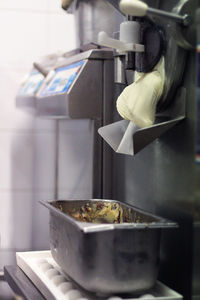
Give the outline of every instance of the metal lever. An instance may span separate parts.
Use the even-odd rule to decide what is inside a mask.
[[[128,52],[144,52],[144,45],[140,44],[140,26],[139,22],[135,21],[125,21],[120,24],[120,31],[119,40],[114,39],[110,37],[104,32],[100,32],[98,35],[98,44],[116,49],[117,49],[119,53],[124,54]]]
[[[120,10],[124,13],[128,15],[142,17],[142,16],[151,15],[155,15],[166,18],[179,23],[185,26],[187,26],[191,24],[191,20],[190,16],[186,14],[182,16],[177,14],[171,13],[157,9],[155,9],[150,7],[145,3],[139,0],[121,0],[120,3]]]
[[[37,69],[45,78],[48,74],[50,72],[43,67],[43,66],[36,62],[34,62],[33,65],[35,69]]]
[[[99,32],[98,37],[98,44],[108,47],[110,47],[116,49],[120,52],[129,52],[127,51],[134,52],[144,52],[144,45],[133,43],[129,43],[114,39],[109,37],[106,32],[101,31],[103,32]]]
[[[67,10],[70,6],[72,4],[73,0],[64,0],[60,1],[62,2],[62,8],[65,10]]]

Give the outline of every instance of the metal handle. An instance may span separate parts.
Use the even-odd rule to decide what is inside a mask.
[[[64,0],[60,1],[62,2],[62,8],[65,10],[67,10],[70,6],[72,4],[73,0]]]
[[[121,41],[116,39],[111,38],[106,34],[108,33],[101,31],[103,32],[99,32],[98,37],[98,44],[101,45],[108,47],[110,47],[116,49],[120,52],[129,52],[127,51],[134,52],[144,52],[144,45],[133,43],[129,43]]]
[[[127,15],[136,16],[155,15],[169,19],[182,24],[182,25],[187,26],[191,23],[191,19],[189,15],[185,15],[183,16],[176,14],[149,7],[147,4],[139,0],[121,0],[120,3],[120,10]]]
[[[33,65],[35,69],[37,69],[45,78],[48,74],[50,72],[43,67],[43,66],[36,62],[34,62]]]
[[[170,20],[174,21],[178,23],[180,23],[185,26],[187,26],[191,23],[191,19],[189,15],[185,14],[186,15],[181,16],[177,14],[171,13],[164,11],[156,9],[151,8],[149,7],[147,11],[147,14],[151,15],[155,15],[166,18]]]

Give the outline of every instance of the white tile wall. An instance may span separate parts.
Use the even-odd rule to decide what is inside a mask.
[[[61,8],[61,0],[47,0],[47,10],[54,13],[56,12],[57,13],[65,13]]]
[[[11,189],[20,190],[28,190],[33,189],[50,190],[54,189],[55,165],[55,132],[46,131],[44,130],[40,132],[30,133],[24,132],[22,129],[17,131],[2,131],[0,134],[0,160],[1,164],[0,173],[0,189],[7,190]]]
[[[1,60],[17,65],[26,65],[37,59],[38,53],[43,56],[46,52],[46,34],[47,30],[46,25],[47,24],[46,15],[43,13],[38,14],[30,12],[12,11],[5,11],[0,10],[0,18],[2,26],[0,26],[0,31],[1,41]]]
[[[0,217],[1,239],[1,249],[5,249],[9,248],[10,249],[14,248],[19,249],[30,249],[32,245],[32,211],[33,193],[30,191],[24,192],[26,191],[4,191],[6,192],[0,191],[0,203],[1,207],[0,212]]]
[[[2,131],[0,134],[0,162],[1,166],[0,171],[0,190],[10,190],[17,189],[23,190],[32,189],[33,185],[33,181],[34,153],[34,145],[33,134],[25,133],[20,130],[15,132],[13,131]]]
[[[21,79],[24,75],[29,69],[23,68],[15,69],[10,62],[6,61],[1,62],[1,54],[0,57],[0,75],[1,73],[0,80],[0,106],[1,104],[0,113],[0,132],[3,130],[10,130],[15,131],[19,129],[28,130],[30,131],[33,127],[34,121],[33,117],[21,110],[16,109],[15,102],[15,96],[17,92]],[[1,18],[0,21],[1,23]]]
[[[65,13],[61,8],[61,0],[16,0],[12,1],[0,0],[0,35],[1,39],[0,56],[0,176],[0,269],[5,264],[12,264],[14,260],[15,250],[30,249],[48,249],[48,212],[38,204],[38,200],[54,198],[55,172],[55,121],[36,118],[15,107],[15,97],[21,80],[32,67],[32,62],[47,54],[59,51],[65,52],[75,48],[75,41],[73,16]]]
[[[65,49],[65,52],[70,50],[71,48],[71,43],[67,42],[69,41],[73,42],[74,47],[72,48],[75,48],[75,43],[74,26],[74,20],[73,15],[69,15],[64,12],[63,14],[49,14],[47,17],[47,25],[48,31],[52,33],[51,34],[48,39],[47,42],[47,46],[46,51],[50,53],[55,51]],[[57,42],[59,38],[59,49],[57,47]]]
[[[15,1],[0,0],[0,10],[13,11],[31,11],[35,13],[39,13],[40,12],[58,14],[58,13],[62,14],[66,13],[61,9],[61,0],[13,0]]]
[[[5,10],[22,11],[26,10],[37,11],[35,12],[41,11],[46,12],[47,8],[48,0],[33,0],[35,1],[27,0],[13,0],[15,1],[0,0],[0,10]],[[58,0],[57,3],[58,5]]]

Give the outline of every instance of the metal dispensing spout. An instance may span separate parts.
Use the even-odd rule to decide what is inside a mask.
[[[129,16],[140,17],[130,21],[123,22],[120,27],[120,33],[119,40],[110,39],[105,33],[99,33],[99,44],[105,45],[116,49],[119,56],[126,55],[131,51],[135,56],[135,67],[134,82],[128,85],[119,96],[116,103],[118,113],[125,119],[100,128],[98,132],[104,139],[116,152],[124,154],[134,155],[150,143],[179,122],[185,118],[185,107],[186,89],[180,88],[177,92],[172,105],[169,109],[158,113],[156,109],[159,102],[163,94],[165,86],[166,71],[165,66],[166,34],[162,27],[157,24],[156,20],[142,17],[151,14],[162,16],[179,23],[173,27],[176,33],[181,32],[179,37],[177,33],[176,41],[186,48],[190,48],[190,43],[183,36],[183,32],[189,28],[190,20],[189,16],[190,12],[187,16],[182,12],[188,2],[183,6],[176,7],[176,11],[181,14],[169,13],[157,10],[151,9],[144,3],[138,0],[121,0],[120,4],[120,8],[122,12]],[[119,67],[127,69],[125,64],[120,63],[114,72],[119,71]],[[124,30],[127,25],[131,27],[129,36],[128,30]],[[122,75],[120,79],[124,79]],[[120,80],[115,82],[119,83]]]
[[[100,32],[98,36],[98,43],[101,45],[116,49],[114,58],[115,64],[115,84],[126,84],[126,78],[125,71],[130,68],[130,58],[132,58],[133,64],[131,64],[131,69],[134,70],[135,68],[134,59],[135,61],[135,53],[144,53],[145,49],[144,45],[140,43],[140,23],[136,21],[132,21],[126,20],[120,24],[119,39],[115,39],[108,36],[106,32]]]
[[[130,56],[134,56],[134,53],[144,53],[145,49],[144,45],[140,41],[140,23],[136,21],[132,21],[126,20],[120,24],[119,39],[115,39],[108,36],[106,32],[100,32],[98,36],[98,44],[115,49],[115,83],[119,83],[124,84],[126,83],[125,74],[125,70],[128,69],[129,61]],[[134,69],[134,66],[131,68]]]
[[[120,9],[123,13],[128,14],[134,16],[142,17],[148,15],[154,15],[169,19],[178,23],[180,23],[185,26],[187,26],[191,24],[191,20],[190,16],[186,14],[182,16],[177,14],[164,11],[157,9],[152,8],[150,7],[145,3],[139,0],[121,0],[120,3]]]
[[[121,23],[120,30],[120,35],[124,35],[119,40],[111,38],[104,32],[100,32],[98,36],[98,42],[101,46],[102,45],[116,49],[121,53],[124,53],[129,51],[136,52],[144,52],[144,45],[137,43],[133,40],[136,35],[138,36],[139,28],[138,29],[139,24],[138,22],[128,21],[126,22]],[[129,38],[131,35],[131,41]],[[135,35],[136,31],[137,29],[137,35],[136,33]]]

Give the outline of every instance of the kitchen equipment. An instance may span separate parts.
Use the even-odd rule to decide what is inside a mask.
[[[145,20],[138,18],[134,20],[121,23],[120,28],[119,40],[110,38],[104,32],[100,32],[98,40],[99,44],[111,47],[117,49],[118,53],[128,59],[128,53],[137,53],[133,55],[134,62],[132,69],[139,71],[134,75],[135,82],[126,88],[117,99],[117,106],[119,114],[127,120],[134,122],[134,124],[129,124],[127,131],[124,136],[119,128],[119,124],[125,126],[118,122],[111,124],[111,127],[106,126],[99,129],[101,136],[110,144],[113,149],[119,153],[135,155],[138,151],[153,141],[157,137],[176,124],[184,118],[185,95],[186,90],[182,87],[173,99],[165,99],[168,93],[166,89],[172,89],[169,85],[169,71],[165,65],[165,58],[168,65],[168,60],[167,51],[176,49],[176,45],[172,43],[169,48],[167,42],[171,43],[173,37],[167,36],[162,27],[155,28],[155,22],[146,24],[146,29],[143,28]],[[183,27],[188,27],[192,37],[194,34],[194,28],[188,25],[194,24],[195,14],[191,12],[191,2],[181,3],[176,9],[179,14],[167,13],[165,11],[152,9],[148,8],[148,5],[141,1],[137,1],[121,0],[119,5],[122,12],[135,17],[140,17],[145,15],[150,11],[155,13],[159,16],[165,16],[168,20],[172,20],[182,24]],[[156,126],[152,126],[154,123],[156,112],[159,114],[159,103],[163,102],[163,96],[166,102],[174,101],[172,108],[177,107],[177,99],[181,93],[181,97],[179,106],[181,110],[175,118],[170,114],[166,124],[166,119],[157,121]],[[161,61],[155,68],[156,61],[151,54],[151,69],[146,70],[146,62],[149,51],[148,47],[150,43],[154,44],[150,52],[156,52],[157,48],[161,48],[156,59]],[[186,45],[184,38],[181,39],[179,35],[176,35],[176,40],[182,47],[187,49],[194,46],[194,39],[191,43],[190,47]],[[160,43],[156,43],[150,34],[152,27],[159,36]],[[118,138],[119,142],[113,146],[112,136],[110,134],[111,130],[116,132],[115,136],[122,136],[122,138]],[[190,16],[186,14],[182,17],[179,15],[188,10],[190,12]],[[145,39],[141,37],[146,35],[145,34],[149,37]],[[138,144],[137,136],[141,137]],[[121,66],[126,70],[128,66]],[[144,126],[147,130],[141,131]],[[119,73],[116,68],[115,72]],[[175,30],[178,32],[180,28]],[[183,39],[185,43],[181,43]]]
[[[62,119],[73,120],[73,122],[67,124],[68,127],[74,128],[74,132],[76,132],[81,119],[82,128],[86,128],[87,147],[82,147],[82,155],[90,158],[84,170],[86,176],[79,175],[75,178],[75,182],[80,182],[78,177],[81,176],[81,181],[85,180],[84,185],[88,187],[86,197],[99,197],[97,198],[111,197],[111,191],[112,187],[110,174],[112,161],[110,156],[111,152],[101,139],[97,132],[98,128],[111,122],[113,105],[113,51],[109,49],[93,49],[93,45],[88,45],[89,50],[85,51],[72,51],[70,56],[66,54],[64,59],[54,65],[54,74],[48,81],[48,74],[36,95],[36,114],[41,117],[54,119],[58,120]],[[57,149],[56,162],[58,171],[57,182],[58,191],[56,193],[59,197],[63,197],[58,187],[65,184],[62,174],[64,168],[69,168],[69,163],[67,166],[60,161],[59,154],[59,127],[57,137],[58,142]],[[82,158],[73,151],[73,157],[69,158],[71,167],[77,166],[79,169],[79,160],[82,165]],[[68,197],[78,198],[82,196],[77,194],[68,195]],[[75,187],[74,190],[78,190],[74,182]]]
[[[103,87],[102,80],[98,79],[104,76],[105,84],[109,84],[111,79],[112,74],[110,70],[104,75],[104,68],[111,63],[113,59],[113,55],[111,50],[92,49],[87,51],[75,54],[65,58],[61,63],[59,62],[54,65],[54,75],[49,80],[45,81],[37,93],[36,106],[37,115],[42,117],[55,118],[80,119],[99,119],[102,117]],[[111,86],[111,94],[112,92],[112,84]]]
[[[18,252],[16,256],[18,268],[11,266],[5,268],[5,276],[7,280],[12,286],[15,293],[21,295],[26,300],[44,300],[43,296],[49,300],[74,300],[82,298],[86,300],[95,300],[99,299],[110,300],[114,298],[117,300],[135,300],[142,297],[147,300],[151,300],[153,298],[156,300],[181,300],[183,297],[179,294],[160,282],[158,280],[153,288],[153,289],[148,290],[148,293],[137,295],[123,295],[123,299],[120,295],[113,295],[110,297],[94,297],[94,295],[79,288],[64,274],[62,270],[53,259],[50,251],[32,251],[28,252]],[[40,290],[38,291],[35,287],[36,287]],[[23,284],[24,281],[26,285]]]
[[[181,15],[167,12],[156,9],[151,8],[145,3],[141,1],[133,0],[132,1],[128,0],[121,0],[120,3],[120,8],[124,14],[132,15],[142,17],[146,15],[156,15],[172,20],[185,26],[187,26],[189,25],[191,21],[190,16],[186,14],[182,16]]]
[[[33,114],[35,114],[36,100],[36,95],[39,90],[44,82],[47,76],[51,75],[53,71],[54,65],[58,60],[62,59],[62,57],[61,53],[53,53],[55,54],[47,55],[48,56],[42,58],[39,62],[35,62],[34,61],[32,70],[26,75],[21,84],[17,93],[16,98],[16,105],[17,107]]]
[[[114,32],[119,30],[119,24],[124,20],[124,16],[116,9],[113,9],[113,4],[117,9],[118,5],[118,1],[112,0],[112,4],[112,5],[106,0],[96,0],[91,2],[87,0],[75,0],[73,5],[72,3],[72,11],[74,15],[75,19],[76,31],[76,41],[77,47],[82,47],[82,46],[92,42],[97,43],[98,34],[100,30],[105,31],[110,35]]]
[[[113,123],[102,127],[98,129],[99,133],[103,138],[112,148],[115,152],[128,155],[135,155],[145,147],[181,121],[185,119],[185,109],[186,91],[184,88],[180,88],[177,93],[177,95],[172,106],[162,114],[157,114],[157,116],[154,124],[145,128],[139,128],[136,124],[132,122],[127,120],[123,120],[119,121]]]
[[[156,281],[158,271],[159,259],[159,246],[161,229],[166,228],[176,227],[177,224],[118,201],[93,199],[91,200],[75,200],[44,202],[40,202],[50,210],[50,244],[52,256],[66,274],[80,286],[85,289],[92,292],[105,294],[139,292],[143,292],[153,287]],[[91,208],[94,204],[103,205],[109,204],[118,204],[122,210],[123,219],[123,223],[119,224],[95,223],[82,222],[78,221],[71,216],[73,212],[77,212],[87,205],[87,209]],[[127,224],[124,220],[128,220]]]
[[[30,111],[31,109],[34,114],[35,102],[35,96],[41,85],[44,80],[44,78],[43,74],[34,68],[33,68],[23,81],[18,92],[16,96],[16,103],[17,107],[19,107],[29,111]]]
[[[199,184],[200,170],[198,159],[198,154],[199,145],[197,141],[199,136],[197,97],[197,64],[195,45],[195,22],[194,17],[200,2],[196,0],[172,0],[166,1],[154,0],[142,1],[148,4],[148,10],[147,15],[141,18],[133,15],[126,18],[130,21],[138,21],[141,26],[141,38],[139,42],[145,46],[145,52],[121,54],[113,51],[113,57],[109,59],[90,57],[86,50],[88,42],[96,47],[95,53],[103,51],[96,43],[98,32],[105,31],[112,38],[119,39],[119,25],[125,18],[118,10],[114,9],[111,5],[118,9],[119,1],[111,0],[107,1],[101,0],[74,0],[70,7],[75,16],[78,52],[71,52],[65,57],[68,58],[67,66],[83,59],[100,60],[102,65],[102,72],[100,72],[102,103],[101,119],[90,119],[94,126],[94,133],[99,127],[121,120],[115,110],[115,101],[126,85],[131,83],[134,79],[134,70],[141,72],[148,72],[156,62],[159,55],[164,55],[166,77],[163,95],[158,104],[156,117],[158,117],[155,126],[146,130],[134,132],[131,151],[138,152],[134,156],[111,153],[105,143],[100,138],[94,146],[94,153],[101,159],[93,160],[94,171],[91,177],[93,181],[93,198],[104,198],[105,190],[109,191],[110,198],[131,204],[147,211],[176,221],[180,226],[175,230],[164,230],[161,239],[160,264],[158,279],[184,295],[184,300],[199,299],[200,291],[200,258],[199,254],[200,204],[200,188]],[[79,166],[79,161],[75,155],[74,146],[70,159],[67,154],[60,151],[59,169],[65,168],[70,171],[68,176],[62,176],[63,172],[59,172],[59,181],[63,180],[63,186],[72,176],[67,159],[71,160],[74,167]],[[187,14],[192,18],[188,26],[172,20],[168,13],[183,16]],[[66,95],[61,116],[71,119],[70,114],[66,115],[67,99]],[[73,82],[71,86],[71,92],[82,76],[81,69],[76,78],[80,76],[79,80]],[[59,117],[52,110],[46,117]],[[48,108],[48,102],[42,96],[38,101],[45,100],[45,107]],[[88,173],[84,171],[79,178],[85,178]],[[58,184],[58,194],[61,199],[62,193]],[[83,94],[83,89],[79,89],[78,97]],[[116,66],[114,75],[113,69],[114,60]],[[109,80],[104,80],[109,72]],[[80,186],[78,182],[75,186],[77,190]],[[163,126],[158,125],[160,119]],[[94,141],[99,138],[94,135]],[[155,9],[163,11],[158,13]],[[161,17],[165,11],[165,17]],[[119,123],[122,128],[123,123]]]

